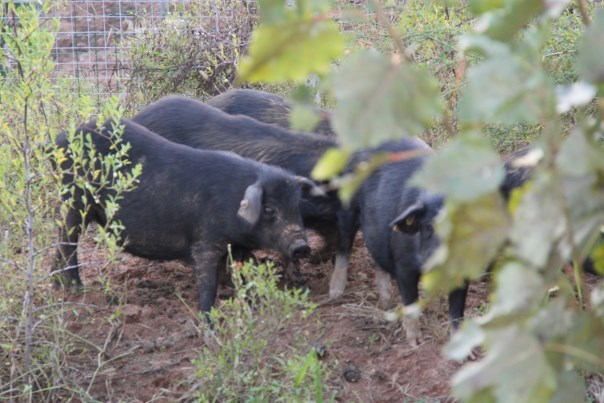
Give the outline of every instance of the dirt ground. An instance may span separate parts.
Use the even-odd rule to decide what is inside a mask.
[[[103,260],[89,239],[80,245],[80,261],[89,266],[81,271],[87,292],[68,300],[87,305],[73,310],[68,329],[83,340],[69,358],[73,370],[79,373],[81,384],[98,401],[159,402],[181,400],[186,387],[182,382],[195,372],[192,361],[203,344],[203,338],[198,336],[192,321],[193,315],[186,305],[196,306],[191,269],[180,262],[153,262],[126,254],[120,255],[117,263],[103,269],[112,285],[111,292],[103,292],[96,263]],[[445,297],[427,306],[422,317],[423,341],[418,347],[412,348],[407,344],[401,324],[383,321],[374,284],[374,265],[359,236],[351,261],[348,286],[344,295],[336,301],[327,301],[331,264],[304,265],[302,271],[310,286],[312,300],[320,305],[318,309],[322,328],[315,332],[318,342],[326,346],[325,360],[335,369],[328,381],[330,389],[336,391],[336,400],[344,402],[400,402],[407,401],[438,402],[452,401],[448,382],[461,364],[442,358],[440,351],[448,339],[447,306]],[[487,282],[478,282],[471,285],[466,306],[466,316],[475,316],[486,298]],[[120,304],[120,300],[123,320],[110,320],[111,316]]]

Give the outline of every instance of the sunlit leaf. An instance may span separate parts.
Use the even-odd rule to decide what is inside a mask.
[[[314,167],[311,173],[311,177],[316,180],[327,180],[342,172],[348,163],[351,153],[349,150],[338,148],[332,148],[327,150]]]
[[[577,59],[577,69],[582,78],[593,83],[599,83],[604,81],[604,41],[601,40],[604,36],[604,9],[599,8],[591,24],[587,29],[584,37],[579,49],[579,53]]]
[[[399,139],[409,134],[419,134],[442,114],[443,106],[438,83],[423,68],[404,62],[398,56],[389,57],[374,51],[364,51],[351,56],[346,59],[333,79],[333,91],[338,103],[333,115],[333,125],[343,144],[355,148],[376,146],[388,140]]]
[[[500,330],[487,331],[486,336],[486,356],[479,362],[467,364],[452,379],[454,397],[460,400],[468,402],[481,402],[490,399],[501,402],[540,402],[549,401],[556,389],[557,376],[550,366],[538,340],[530,336],[517,326],[512,325]]]
[[[591,256],[594,261],[594,268],[597,273],[603,276],[604,276],[604,243],[600,243],[594,250],[591,254]]]
[[[463,201],[468,201],[497,189],[503,178],[504,173],[500,157],[493,151],[489,141],[483,134],[472,132],[458,136],[432,157],[428,159],[422,168],[412,179],[410,183],[423,187],[434,192],[444,194],[447,198]]]
[[[344,50],[345,40],[339,31],[339,27],[334,21],[318,18],[298,20],[288,20],[284,24],[274,25],[261,25],[253,32],[248,56],[242,58],[239,64],[239,74],[241,79],[252,82],[281,82],[289,80],[299,82],[303,80],[311,73],[325,74],[329,71],[331,62],[341,56]]]
[[[470,10],[472,14],[477,15],[483,14],[483,13],[504,7],[505,5],[505,0],[469,0],[468,5]]]

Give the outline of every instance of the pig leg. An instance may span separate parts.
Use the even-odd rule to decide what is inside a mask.
[[[449,315],[451,326],[452,332],[457,330],[464,316],[465,304],[469,284],[467,280],[463,286],[454,290],[449,294]]]
[[[375,273],[375,284],[378,290],[380,306],[387,307],[390,300],[392,296],[391,287],[391,277],[388,273],[381,269],[376,268]]]
[[[76,209],[70,209],[67,214],[65,221],[59,230],[59,242],[54,263],[51,272],[57,272],[61,276],[55,276],[55,285],[77,290],[81,288],[82,284],[79,274],[77,255],[77,247],[82,228],[83,221],[81,217],[80,212]]]
[[[351,252],[355,236],[359,228],[358,218],[353,212],[342,212],[338,214],[338,241],[333,272],[330,281],[330,286],[329,295],[330,299],[334,299],[340,297],[344,292],[346,285],[349,259]]]
[[[420,274],[419,265],[407,265],[403,264],[398,267],[396,271],[396,280],[401,296],[403,304],[406,308],[411,305],[417,302],[419,294],[418,289]],[[406,314],[403,320],[403,325],[406,330],[406,335],[408,343],[413,347],[416,347],[422,335],[421,332],[419,318],[419,312],[411,312]]]
[[[198,306],[200,311],[205,315],[207,321],[209,322],[209,313],[216,299],[218,286],[218,268],[222,260],[222,253],[216,248],[210,248],[202,246],[198,246],[193,249],[192,257],[193,263],[193,270],[198,292]]]

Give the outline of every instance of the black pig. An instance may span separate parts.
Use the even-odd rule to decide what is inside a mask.
[[[201,149],[231,151],[244,157],[250,158],[267,164],[279,166],[295,174],[308,178],[315,164],[327,149],[338,146],[334,141],[324,136],[299,132],[293,132],[274,125],[264,123],[243,115],[231,115],[194,99],[181,96],[168,96],[150,104],[131,119],[171,141]],[[333,242],[333,232],[337,225],[337,213],[341,207],[336,193],[332,192],[327,195],[307,195],[302,198],[300,208],[305,226],[316,230],[325,237],[328,244]],[[295,285],[302,286],[304,282],[295,266],[285,262],[286,275]]]
[[[250,89],[231,89],[206,101],[207,104],[222,110],[227,113],[233,115],[245,115],[262,122],[276,125],[287,129],[291,129],[290,120],[290,116],[292,109],[292,105],[286,100],[280,96],[262,91]],[[312,132],[332,137],[336,136],[331,126],[329,118],[329,112],[316,108],[315,112],[319,118],[319,121],[314,128]]]
[[[411,152],[416,155],[398,162],[388,163],[372,173],[364,182],[354,197],[347,213],[351,215],[345,222],[350,223],[346,231],[342,230],[342,237],[350,243],[360,225],[368,250],[379,267],[395,279],[404,305],[409,305],[418,301],[418,285],[422,268],[426,260],[440,244],[439,238],[435,235],[433,226],[435,218],[441,211],[444,201],[443,196],[407,185],[408,178],[420,168],[432,152],[431,148],[419,138],[409,138],[387,143],[373,150],[358,153],[354,158],[355,164],[368,159],[372,154],[384,152],[392,153]],[[462,288],[453,291],[449,296],[449,315],[453,328],[457,328],[459,322],[463,319],[467,287],[466,283]],[[410,316],[405,321],[407,340],[414,346],[421,335],[418,316]],[[377,277],[381,297],[388,292],[390,280]]]
[[[368,248],[381,270],[375,271],[381,299],[388,299],[390,276],[395,277],[404,305],[417,302],[419,278],[424,261],[439,243],[432,231],[432,221],[442,207],[442,198],[417,189],[406,187],[406,181],[422,164],[427,154],[431,153],[430,147],[418,138],[408,138],[397,142],[392,142],[377,149],[358,152],[354,157],[351,166],[367,159],[377,152],[415,151],[423,156],[383,166],[371,175],[362,186],[347,209],[333,199],[331,215],[323,215],[320,221],[337,227],[338,231],[335,265],[330,282],[330,298],[336,298],[344,292],[348,269],[348,262],[355,235],[360,225]],[[184,97],[169,96],[149,105],[132,119],[170,140],[200,148],[223,149],[233,151],[241,155],[286,168],[300,175],[307,176],[326,149],[338,146],[326,137],[293,132],[240,115],[231,116],[196,100]],[[450,294],[450,316],[455,328],[463,316],[467,287]],[[301,209],[305,224],[313,217],[312,206],[318,211],[324,200],[319,199],[316,204],[310,201]],[[420,335],[418,321],[409,321],[406,326],[410,342],[415,343]],[[408,227],[404,225],[410,220],[414,220],[414,225]],[[400,232],[393,232],[393,228],[397,228]]]
[[[309,250],[301,224],[299,209],[301,186],[299,179],[281,169],[246,159],[231,153],[199,150],[170,142],[136,123],[123,119],[118,123],[124,126],[123,141],[130,144],[129,159],[133,164],[141,163],[143,168],[138,185],[119,200],[120,208],[115,218],[121,221],[125,229],[123,235],[125,250],[135,255],[151,259],[182,259],[191,262],[198,291],[199,310],[208,313],[214,302],[217,291],[217,271],[230,243],[249,248],[265,248],[274,249],[294,260],[304,257]],[[60,231],[60,240],[54,269],[61,272],[64,284],[80,286],[81,282],[78,270],[77,245],[82,225],[83,196],[89,203],[86,222],[95,221],[103,225],[107,222],[102,201],[113,194],[109,189],[100,190],[100,200],[74,186],[72,202],[65,224]],[[78,132],[90,134],[97,153],[104,155],[111,154],[113,122],[107,122],[100,132],[94,121],[79,127]],[[69,158],[61,162],[63,184],[70,185],[74,179],[70,171],[73,162]],[[63,134],[57,138],[57,145],[65,151],[69,147],[67,135]]]

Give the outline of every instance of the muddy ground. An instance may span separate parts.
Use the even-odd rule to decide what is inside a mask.
[[[204,343],[193,325],[191,312],[185,304],[196,306],[191,269],[180,262],[153,262],[123,254],[119,256],[118,262],[107,267],[97,263],[104,260],[89,239],[80,244],[80,261],[88,266],[81,271],[87,292],[68,299],[87,306],[74,308],[69,318],[69,330],[88,343],[81,342],[69,358],[71,370],[78,371],[82,386],[98,401],[126,401],[130,402],[175,401],[185,397],[188,386],[182,382],[194,373],[193,360]],[[302,271],[312,290],[311,299],[319,304],[320,328],[315,330],[309,343],[321,343],[328,349],[323,359],[332,369],[332,376],[328,381],[329,389],[336,392],[336,400],[346,402],[451,401],[449,381],[461,364],[442,358],[440,350],[448,338],[446,297],[432,303],[424,311],[422,321],[423,341],[418,347],[412,348],[407,344],[401,324],[383,321],[374,283],[374,265],[360,237],[356,240],[346,292],[339,300],[328,301],[328,286],[331,264],[304,265]],[[467,316],[476,316],[486,298],[488,284],[484,281],[471,284],[466,307]],[[103,292],[103,284],[98,280],[101,271],[109,281],[111,292]],[[123,315],[118,321],[110,319],[120,304]]]

